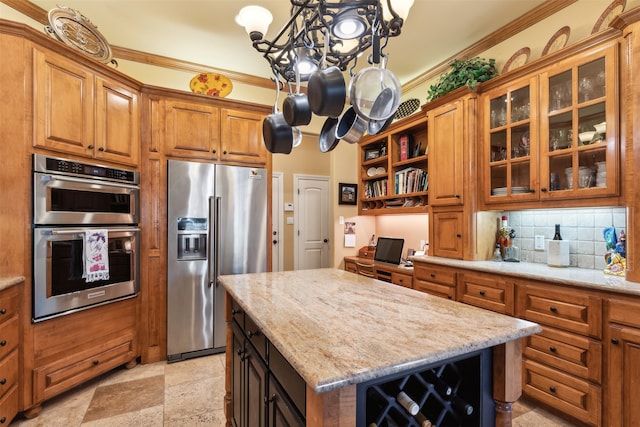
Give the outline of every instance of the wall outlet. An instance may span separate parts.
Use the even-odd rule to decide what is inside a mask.
[[[535,237],[534,235],[534,249],[544,251],[545,249],[545,240],[544,236],[540,235],[536,235]]]

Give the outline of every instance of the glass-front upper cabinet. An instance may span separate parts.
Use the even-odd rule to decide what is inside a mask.
[[[617,122],[618,112],[616,99],[617,85],[617,46],[613,44],[590,51],[546,72],[541,75],[540,146],[540,199],[596,197],[614,195],[619,192],[618,183],[619,148]]]
[[[527,77],[496,88],[483,94],[484,128],[485,150],[484,155],[486,160],[484,193],[486,203],[499,203],[507,200],[534,200],[538,198],[536,193],[538,153],[538,92],[537,77]]]

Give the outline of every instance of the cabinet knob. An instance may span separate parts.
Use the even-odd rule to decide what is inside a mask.
[[[549,308],[551,312],[556,313],[557,313],[557,308],[554,306],[552,306]]]
[[[0,314],[4,315],[5,313],[6,315],[7,310],[5,308],[1,308],[3,309],[0,309]]]
[[[254,336],[258,336],[260,335],[260,331],[254,331],[256,332],[250,331],[248,331],[247,334],[248,337],[251,338]]]
[[[548,349],[552,352],[555,353],[557,350],[555,346],[552,346]]]
[[[271,397],[267,396],[264,396],[264,401],[265,405],[269,405],[268,404],[275,401],[277,396],[274,394],[273,393]]]
[[[241,310],[239,309],[232,309],[232,315],[240,314],[241,312]]]
[[[457,233],[459,234],[456,234],[457,239],[458,238],[461,238],[462,237],[461,234]]]
[[[544,187],[539,190],[542,192],[547,192],[548,191],[546,187],[545,189]]]
[[[224,149],[223,154],[226,155],[227,153],[226,149],[225,151]]]
[[[436,276],[435,273],[430,273],[430,277],[433,278],[437,277]]]
[[[456,193],[455,198],[460,199],[461,196],[457,194]]]
[[[3,424],[6,422],[6,416],[5,418],[4,416],[0,418],[0,423]]]
[[[447,298],[451,300],[452,298],[453,300],[452,296],[453,295],[447,295]]]
[[[7,381],[6,378],[2,378],[1,380],[0,378],[0,385],[5,385]]]
[[[549,390],[551,393],[556,393],[556,387],[552,386],[551,387],[550,385]]]
[[[485,292],[486,291],[483,290],[479,291],[479,294],[482,296],[486,295],[485,294]]]
[[[6,340],[2,340],[1,342],[0,340],[0,346],[4,346],[2,347],[6,346],[7,342]]]
[[[99,365],[100,361],[96,359],[97,360],[93,360],[93,362],[92,362],[94,366],[95,366]]]
[[[213,153],[215,154],[217,151],[216,149],[213,149],[212,152]]]
[[[617,345],[619,344],[619,340],[616,338],[612,338],[611,341],[612,344]]]
[[[105,148],[104,147],[100,147],[99,146],[98,151],[103,152],[105,151]]]
[[[93,149],[94,147],[95,146],[91,144],[86,147],[89,149]]]

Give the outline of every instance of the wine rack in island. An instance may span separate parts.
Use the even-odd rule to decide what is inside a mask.
[[[495,407],[492,397],[492,383],[491,352],[489,348],[460,358],[437,363],[433,366],[428,366],[364,383],[358,386],[358,405],[357,425],[368,427],[388,427],[405,426],[409,427],[493,425],[495,421]]]
[[[365,136],[359,143],[360,149],[359,169],[360,175],[359,214],[376,215],[394,213],[426,213],[428,201],[428,147],[426,117],[421,112],[392,124],[383,134]]]

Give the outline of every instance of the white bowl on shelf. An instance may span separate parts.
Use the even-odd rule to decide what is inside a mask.
[[[602,135],[606,133],[606,122],[601,122],[603,123],[596,124],[593,126],[598,134],[602,134]]]
[[[585,131],[587,132],[582,132],[578,134],[579,139],[581,143],[586,144],[590,143],[595,135],[597,133],[594,131]]]

